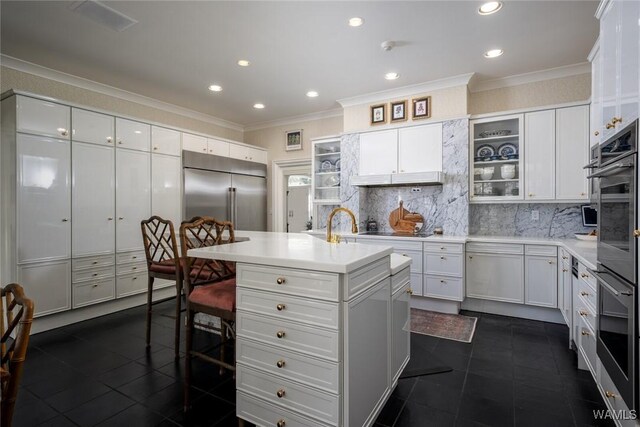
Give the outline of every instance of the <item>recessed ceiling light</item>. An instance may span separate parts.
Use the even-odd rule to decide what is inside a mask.
[[[209,90],[214,92],[218,92],[222,91],[222,87],[219,85],[213,84],[208,87]]]
[[[484,53],[484,57],[489,58],[495,58],[500,56],[504,53],[502,49],[493,49]]]
[[[264,109],[265,107],[265,105],[261,103],[257,103],[253,105],[253,108],[258,109]]]
[[[349,26],[356,27],[362,26],[364,22],[363,18],[358,17],[354,17],[349,19]]]
[[[237,63],[238,65],[244,67],[248,67],[250,65],[250,61],[241,59],[242,60],[238,60]]]
[[[311,90],[313,91],[308,91],[306,94],[307,97],[312,97],[310,98],[318,97],[319,95],[317,91],[315,91]]]
[[[496,1],[485,2],[479,9],[478,12],[481,15],[489,15],[494,13],[500,10],[503,6],[502,2]]]
[[[390,73],[386,73],[384,77],[388,80],[394,80],[399,78],[399,74],[395,72],[388,72]]]

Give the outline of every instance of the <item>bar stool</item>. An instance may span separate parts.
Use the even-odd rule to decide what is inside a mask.
[[[173,299],[175,297],[170,297],[154,302],[152,296],[155,278],[175,281],[176,285],[175,333],[174,340],[175,359],[179,359],[180,331],[181,297],[183,285],[183,267],[179,256],[173,224],[170,220],[166,220],[158,216],[152,216],[151,218],[141,221],[141,227],[148,270],[148,283],[146,325],[146,348],[150,347],[152,309],[153,305]]]
[[[210,259],[189,257],[186,252],[190,249],[200,248],[234,242],[235,238],[233,226],[229,221],[221,222],[209,217],[204,217],[190,223],[182,223],[180,230],[180,235],[182,251],[184,262],[187,315],[186,338],[184,407],[185,413],[190,408],[191,357],[194,357],[220,366],[220,375],[226,370],[235,371],[235,353],[233,363],[225,362],[225,347],[229,344],[228,339],[235,340],[235,317],[236,295],[235,267],[233,263]],[[197,325],[219,332],[221,337],[220,344],[201,351],[195,351],[192,347],[192,339],[194,324],[194,317],[196,313],[203,313],[220,319],[220,328],[216,328],[209,325]],[[218,360],[204,352],[216,347],[220,347],[220,356]]]

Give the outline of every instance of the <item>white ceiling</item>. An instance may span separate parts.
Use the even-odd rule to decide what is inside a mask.
[[[502,10],[492,16],[478,15],[479,1],[442,1],[402,2],[398,1],[340,2],[319,1],[273,2],[111,1],[104,3],[140,22],[121,33],[106,28],[70,10],[71,1],[3,1],[1,7],[1,52],[7,55],[245,125],[337,108],[337,99],[473,72],[481,79],[491,79],[584,62],[598,35],[598,25],[594,15],[598,1],[506,1]],[[496,60],[485,59],[482,52],[497,47],[504,49],[505,54]],[[348,27],[347,19],[354,16],[364,17],[366,23],[360,28]],[[383,40],[395,40],[399,47],[384,53],[379,46]],[[397,81],[384,81],[383,74],[395,70],[402,75]],[[223,85],[223,92],[213,93],[206,89],[212,83]],[[235,63],[239,59],[250,59],[251,67],[241,68]],[[306,98],[305,93],[312,89],[321,93],[317,99]],[[265,110],[253,110],[252,105],[258,101],[266,104]]]

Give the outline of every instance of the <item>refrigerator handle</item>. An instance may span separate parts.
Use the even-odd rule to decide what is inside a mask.
[[[233,215],[233,205],[234,201],[233,194],[233,188],[229,186],[228,190],[228,194],[227,213],[227,218],[228,220],[233,222],[232,213]]]
[[[232,222],[235,229],[237,226],[237,196],[236,187],[232,188],[232,211],[233,215]]]

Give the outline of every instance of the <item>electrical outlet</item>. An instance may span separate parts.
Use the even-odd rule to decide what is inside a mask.
[[[410,189],[412,193],[417,193],[421,192],[421,188],[419,187],[414,187]]]
[[[535,221],[539,221],[539,211],[537,210],[532,210],[531,213],[531,220]]]

